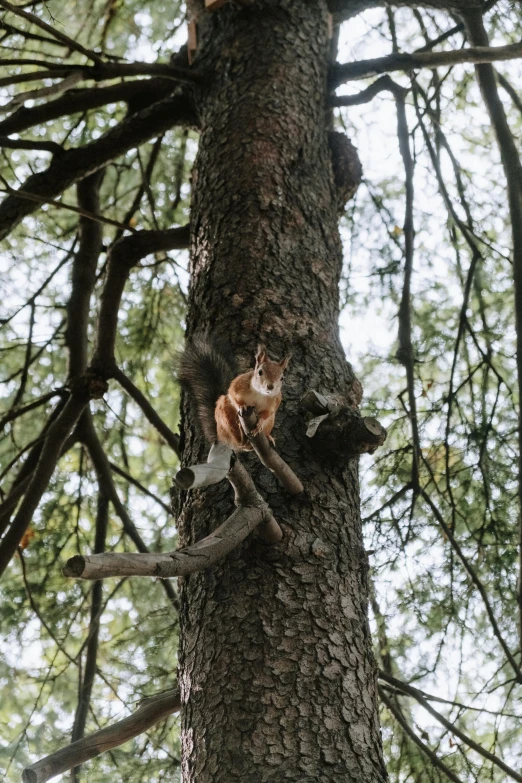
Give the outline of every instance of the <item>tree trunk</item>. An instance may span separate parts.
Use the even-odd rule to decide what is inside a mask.
[[[188,12],[198,21],[198,48],[193,66],[209,75],[209,82],[197,95],[201,120],[200,145],[193,176],[191,292],[187,328],[189,337],[209,331],[230,343],[245,368],[252,366],[256,342],[264,340],[272,357],[293,352],[274,432],[278,449],[305,484],[305,493],[292,498],[252,454],[241,456],[284,531],[283,543],[271,547],[252,536],[219,566],[187,578],[183,584],[179,676],[183,706],[183,780],[187,783],[284,780],[372,783],[386,780],[379,732],[376,675],[367,618],[367,561],[362,540],[356,460],[331,461],[306,438],[304,417],[298,401],[310,386],[324,393],[349,394],[354,380],[338,337],[338,289],[342,255],[337,223],[337,203],[329,151],[326,104],[329,43],[326,1],[258,0],[251,4],[230,3],[212,14],[194,1]],[[182,494],[181,533],[187,543],[205,536],[231,513],[234,501],[227,481],[217,486]],[[185,415],[185,463],[199,461],[209,449],[195,433],[195,422]]]

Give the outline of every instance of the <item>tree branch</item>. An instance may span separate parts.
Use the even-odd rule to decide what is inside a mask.
[[[65,34],[45,22],[35,15],[23,10],[21,7],[13,5],[6,0],[0,0],[0,7],[22,18],[38,27],[51,35],[51,36],[65,45],[69,48],[82,54],[95,63],[101,63],[102,61],[99,55],[85,48],[80,44]]]
[[[68,91],[66,95],[38,106],[28,108],[22,107],[5,119],[0,122],[0,133],[8,134],[21,132],[29,128],[63,116],[85,111],[112,103],[121,102],[130,103],[141,95],[147,94],[147,104],[164,99],[170,93],[174,92],[174,85],[166,79],[154,78],[121,83],[107,86],[100,86]]]
[[[118,315],[122,294],[131,269],[146,255],[163,250],[188,247],[191,230],[188,225],[161,231],[138,231],[131,237],[125,237],[116,242],[112,247],[109,254],[107,277],[101,296],[100,310],[97,333],[97,341],[91,365],[104,374],[112,373],[114,369],[114,349],[118,327]],[[118,370],[118,380],[124,385],[125,376]]]
[[[95,285],[98,260],[102,247],[103,234],[101,224],[82,215],[79,220],[79,246],[72,265],[71,292],[67,306],[67,324],[65,332],[65,341],[69,355],[69,377],[75,378],[86,370],[88,359],[88,331],[91,295]],[[104,169],[80,181],[77,186],[77,196],[79,207],[88,212],[97,214],[100,210],[99,192],[103,179]]]
[[[522,399],[522,166],[517,147],[509,126],[502,102],[499,96],[493,65],[476,65],[476,78],[494,130],[501,157],[502,164],[507,182],[507,186],[513,245],[513,269],[514,281],[517,377],[519,400]],[[522,645],[522,409],[519,402],[518,427],[518,445],[519,449],[518,462],[519,544],[519,572],[517,600],[519,605],[518,628],[520,642]],[[487,46],[488,38],[483,22],[482,14],[478,12],[467,12],[462,14],[470,40],[476,45]]]
[[[379,677],[405,694],[411,696],[442,725],[455,736],[462,740],[465,744],[500,768],[511,778],[522,783],[522,775],[518,773],[510,767],[497,756],[486,749],[463,732],[452,722],[446,719],[442,714],[435,710],[426,698],[423,692],[405,682],[398,679],[386,673],[381,671]]]
[[[80,677],[78,703],[76,709],[72,732],[72,742],[79,740],[84,736],[86,722],[97,666],[97,657],[100,622],[103,604],[103,586],[101,581],[97,581],[92,585],[89,630],[87,638],[85,662],[82,675],[82,667],[79,668]],[[94,553],[100,553],[104,552],[109,519],[109,499],[107,494],[101,486],[98,493]]]
[[[120,499],[112,477],[111,466],[96,432],[90,411],[87,411],[80,423],[79,430],[79,435],[87,448],[95,470],[100,488],[107,496],[111,502],[122,524],[123,528],[142,556],[148,556],[149,550]],[[179,612],[179,600],[172,585],[168,582],[162,582],[162,586],[171,604]]]
[[[440,66],[450,66],[467,63],[491,63],[497,61],[515,59],[522,57],[522,42],[497,47],[479,46],[444,52],[397,53],[377,58],[342,64],[336,64],[330,67],[330,85],[333,90],[346,81],[356,80],[394,71],[410,71],[421,68],[432,68]]]
[[[36,208],[35,203],[39,205],[55,197],[75,182],[98,170],[127,151],[140,145],[175,125],[191,125],[195,117],[190,100],[178,95],[168,97],[127,118],[100,138],[83,147],[64,151],[59,157],[54,159],[47,170],[34,174],[26,180],[21,189],[25,193],[36,197],[36,202],[14,194],[8,196],[0,205],[0,239],[4,239],[16,225]]]
[[[380,699],[395,718],[401,727],[403,731],[421,750],[430,760],[433,765],[444,773],[448,779],[456,783],[463,783],[463,781],[441,760],[438,757],[417,735],[405,720],[404,717],[388,698],[382,687],[378,688]]]
[[[122,387],[137,404],[140,408],[148,420],[164,438],[167,443],[178,457],[180,457],[180,439],[178,434],[173,432],[161,418],[150,403],[145,396],[123,372],[120,368],[116,368],[111,372],[111,377],[118,381]]]
[[[239,410],[239,420],[244,432],[262,464],[271,471],[290,494],[295,495],[302,493],[304,490],[302,483],[285,461],[281,457],[275,449],[270,444],[266,435],[261,430],[257,435],[252,435],[252,430],[254,430],[258,422],[258,417],[254,407],[247,407]]]
[[[79,388],[71,394],[60,414],[49,428],[37,464],[17,513],[9,529],[0,543],[0,576],[3,574],[16,550],[48,485],[60,456],[62,447],[69,433],[73,430],[88,402],[89,398],[88,388]]]
[[[388,91],[395,95],[400,94],[405,94],[408,90],[394,82],[389,75],[383,75],[373,82],[370,86],[354,95],[330,96],[329,101],[329,105],[333,107],[341,107],[364,104],[370,102],[380,91]]]
[[[181,706],[180,694],[177,687],[169,691],[144,699],[136,711],[128,717],[123,719],[65,747],[30,766],[25,769],[22,776],[23,783],[45,783],[50,779],[71,769],[113,748],[121,745],[133,738],[145,732],[155,724],[165,719],[170,715],[180,710]]]
[[[102,555],[76,556],[68,561],[63,570],[65,576],[91,580],[119,576],[149,576],[164,579],[176,576],[185,576],[211,567],[221,560],[232,551],[261,523],[267,523],[271,531],[275,529],[276,523],[272,516],[268,506],[258,493],[247,471],[237,459],[228,477],[235,490],[235,501],[237,508],[222,525],[205,538],[186,548],[165,554],[143,554],[107,553]]]
[[[302,398],[301,403],[306,410],[313,414],[313,418],[308,422],[307,431],[307,436],[314,439],[314,444],[320,448],[323,454],[335,459],[348,459],[366,453],[372,453],[383,444],[387,436],[387,432],[377,419],[370,417],[362,417],[355,406],[340,398],[323,395],[314,390],[309,390]]]
[[[412,438],[412,452],[411,483],[414,493],[414,499],[418,492],[419,478],[419,467],[420,441],[415,393],[415,354],[412,341],[411,306],[411,283],[413,271],[414,247],[414,231],[413,208],[414,189],[413,184],[414,166],[410,148],[410,143],[404,95],[396,92],[395,97],[397,116],[397,134],[400,152],[403,163],[405,176],[405,192],[406,196],[404,226],[404,278],[402,294],[398,314],[398,345],[397,358],[405,368],[408,393],[409,408],[408,412],[411,426]]]

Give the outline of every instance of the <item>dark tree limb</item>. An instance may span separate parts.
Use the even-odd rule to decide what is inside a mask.
[[[55,197],[72,184],[101,168],[127,151],[140,145],[176,125],[191,125],[195,119],[191,102],[182,95],[168,97],[125,119],[98,139],[78,149],[65,150],[60,156],[56,156],[45,171],[34,174],[27,179],[20,190],[37,198],[34,202],[25,196],[21,197],[15,193],[7,197],[0,205],[0,239],[4,239],[16,225],[39,205]]]
[[[378,94],[383,91],[388,91],[395,95],[400,94],[404,95],[408,90],[394,82],[389,75],[384,75],[375,80],[370,86],[354,95],[331,96],[329,99],[329,105],[333,107],[342,107],[365,104],[369,102]]]
[[[23,783],[45,783],[52,778],[69,770],[113,748],[121,745],[133,738],[145,732],[154,725],[180,710],[181,706],[180,694],[177,687],[169,691],[144,699],[134,713],[128,717],[121,720],[67,746],[39,761],[24,770],[22,778]]]
[[[499,83],[508,94],[519,111],[522,115],[522,100],[517,91],[513,87],[507,79],[501,73],[497,71],[496,73],[496,77]]]
[[[20,6],[13,5],[5,0],[0,0],[0,7],[4,8],[17,16],[19,16],[49,34],[58,41],[74,51],[84,55],[90,60],[95,63],[102,62],[100,55],[88,49],[60,31],[43,21],[40,17],[23,10]]]
[[[63,74],[65,78],[56,83],[42,87],[29,91],[21,91],[16,94],[5,104],[0,109],[0,113],[4,114],[19,107],[29,101],[40,100],[55,95],[59,95],[76,86],[83,79],[81,71],[75,71],[71,73],[66,70],[64,71],[53,70],[49,71],[34,72],[27,74],[21,74],[17,77],[12,77],[12,80],[0,80],[0,86],[2,81],[5,81],[4,87],[11,83],[16,83],[40,80],[56,79]]]
[[[124,224],[100,214],[89,211],[65,202],[49,198],[42,201],[41,197],[37,196],[33,193],[19,189],[15,189],[10,186],[0,174],[0,180],[3,182],[4,190],[0,192],[4,192],[17,198],[21,198],[40,206],[44,203],[55,207],[73,212],[94,222],[114,226],[121,231],[128,231],[136,234],[136,230],[130,224]],[[62,147],[59,154],[63,153]]]
[[[307,436],[314,439],[314,443],[326,457],[337,459],[349,459],[365,453],[372,453],[385,442],[387,431],[374,417],[362,417],[356,408],[350,405],[340,397],[323,395],[314,390],[309,390],[302,398],[301,403],[306,410],[313,414],[313,418],[308,422]]]
[[[411,71],[421,68],[434,68],[440,66],[450,66],[467,63],[491,63],[496,61],[522,58],[522,42],[504,46],[494,47],[483,45],[446,52],[431,52],[397,53],[377,58],[349,63],[332,65],[330,71],[330,86],[334,89],[344,82],[378,75],[395,71]]]
[[[415,393],[415,354],[412,339],[411,298],[411,284],[413,271],[414,249],[414,230],[413,207],[414,189],[413,184],[414,166],[410,148],[410,143],[404,95],[396,91],[395,96],[397,115],[397,134],[405,175],[405,190],[406,196],[404,226],[404,272],[403,287],[398,315],[398,344],[397,359],[403,364],[406,374],[409,407],[408,414],[410,421],[412,436],[412,452],[411,483],[414,493],[417,494],[419,482],[419,467],[420,441]]]
[[[69,377],[74,378],[79,376],[86,370],[88,361],[88,331],[91,295],[95,285],[97,265],[102,246],[103,234],[101,224],[82,215],[79,220],[79,246],[72,265],[71,292],[67,307],[67,324],[65,332],[65,340],[69,356]],[[79,207],[91,213],[99,213],[100,209],[99,191],[103,180],[104,170],[101,170],[79,182],[77,186],[77,195]]]
[[[121,522],[125,532],[133,542],[138,550],[143,556],[147,556],[149,550],[120,499],[112,477],[111,467],[107,456],[95,430],[91,415],[88,411],[80,423],[79,430],[79,435],[82,441],[86,446],[95,469],[100,490],[106,494],[113,506]],[[162,581],[162,586],[172,606],[179,612],[179,600],[171,583]]]
[[[427,744],[423,742],[407,722],[402,714],[387,696],[383,688],[379,687],[379,695],[381,700],[397,721],[401,727],[406,736],[410,738],[430,760],[434,767],[441,770],[446,777],[455,783],[463,783],[462,779],[457,776],[431,749]]]
[[[90,618],[86,649],[85,662],[79,686],[78,702],[75,715],[72,732],[72,742],[79,740],[84,736],[88,711],[97,668],[97,657],[100,622],[103,604],[103,586],[101,581],[96,581],[92,586],[91,597]],[[100,553],[104,552],[109,518],[109,499],[107,494],[101,486],[98,493],[94,553]]]
[[[480,8],[485,12],[495,4],[498,0],[490,0],[490,2],[484,4],[483,0],[414,0],[397,0],[392,4],[397,6],[418,7],[428,7],[453,12],[468,8]],[[386,0],[329,0],[328,6],[333,15],[336,24],[353,17],[368,9],[378,7],[386,7]]]
[[[0,147],[7,149],[20,149],[42,151],[49,152],[52,154],[59,154],[64,150],[57,142],[49,141],[11,139],[7,136],[0,136]]]
[[[163,99],[176,89],[171,81],[159,78],[154,78],[114,84],[107,86],[100,86],[71,90],[59,98],[31,108],[22,107],[0,122],[0,133],[8,134],[21,132],[36,125],[40,125],[63,116],[86,111],[112,103],[121,102],[130,103],[146,93],[149,104]]]
[[[43,405],[54,397],[64,395],[64,389],[55,389],[22,406],[16,407],[12,407],[0,420],[0,432],[2,432],[6,425],[10,422]]]
[[[80,223],[80,238],[78,250],[73,263],[72,286],[68,310],[68,324],[66,334],[66,343],[69,350],[70,361],[69,372],[72,392],[63,409],[46,433],[37,465],[28,483],[23,500],[10,528],[0,544],[0,574],[5,569],[27,528],[53,473],[67,438],[74,428],[94,391],[91,378],[85,373],[87,362],[87,339],[90,297],[96,280],[96,265],[102,245],[102,237],[100,225],[84,218]],[[78,184],[78,201],[81,207],[98,210],[99,206],[99,190],[103,174],[97,173]]]
[[[461,562],[464,568],[481,597],[494,635],[504,652],[505,656],[513,670],[517,682],[522,685],[522,673],[521,669],[502,634],[497,621],[497,614],[490,602],[486,591],[474,568],[456,539],[452,530],[446,523],[443,516],[426,491],[421,486],[420,494],[431,510],[434,516]]]
[[[109,254],[107,277],[101,296],[100,312],[98,322],[97,341],[91,366],[108,377],[114,370],[114,349],[118,327],[118,313],[123,291],[131,270],[145,255],[163,250],[186,248],[189,243],[190,229],[187,225],[162,231],[138,231],[131,237],[124,237],[114,244]],[[117,379],[121,381],[121,371]]]
[[[493,65],[482,64],[475,67],[477,81],[493,127],[499,148],[507,186],[513,245],[513,273],[514,279],[517,377],[519,400],[522,399],[522,173],[522,167],[516,143],[508,123],[502,102],[499,95]],[[519,640],[522,645],[522,409],[519,402],[518,431],[518,445],[519,449],[518,464],[519,538],[519,573],[517,598],[519,606],[518,626]],[[462,13],[468,36],[473,44],[486,47],[489,43],[481,12],[470,12]]]
[[[442,714],[435,710],[426,698],[423,692],[405,682],[394,677],[384,672],[379,672],[379,678],[392,685],[404,694],[411,696],[445,728],[451,733],[462,741],[480,755],[487,759],[504,771],[510,777],[520,783],[522,783],[522,775],[514,770],[497,756],[486,749],[463,732],[452,722],[446,719]]]
[[[44,440],[43,435],[33,447],[26,461],[14,481],[9,493],[0,506],[0,535],[2,535],[9,525],[12,514],[19,501],[23,496],[31,480],[37,460],[36,454],[40,455]],[[61,457],[74,446],[78,439],[74,431],[66,440],[61,450],[60,457]],[[46,425],[45,431],[48,429],[49,421],[53,419],[52,413]]]
[[[87,49],[71,38],[54,27],[48,24],[39,17],[24,10],[19,6],[13,5],[6,0],[0,0],[0,7],[22,18],[38,27],[48,33],[53,38],[59,41],[69,48],[82,54],[95,63],[102,63],[101,56],[92,51]]]
[[[258,526],[265,522],[269,533],[277,533],[277,524],[273,518],[268,506],[258,493],[247,471],[237,459],[228,477],[235,490],[235,500],[237,507],[227,520],[207,537],[186,548],[165,554],[144,554],[106,553],[102,555],[76,556],[68,561],[63,570],[65,576],[91,580],[119,576],[146,576],[164,579],[176,576],[185,576],[211,567],[221,560],[232,551]]]
[[[178,457],[180,457],[180,442],[179,435],[171,430],[155,410],[146,397],[124,373],[119,368],[115,368],[111,373],[111,377],[118,381],[122,387],[136,403],[140,408],[146,417],[164,439]]]
[[[170,515],[172,514],[171,508],[158,497],[131,475],[116,464],[109,462],[112,471],[137,488],[144,494],[152,499],[165,510],[164,511]]]
[[[62,447],[68,436],[75,427],[89,400],[89,393],[87,385],[78,388],[70,396],[61,412],[48,430],[39,457],[37,465],[32,475],[18,511],[10,527],[0,543],[0,575],[5,571],[18,546],[49,483],[61,453]]]

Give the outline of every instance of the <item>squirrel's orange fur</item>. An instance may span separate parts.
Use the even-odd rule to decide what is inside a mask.
[[[273,444],[275,443],[270,434],[274,426],[276,412],[282,400],[281,385],[284,371],[291,357],[287,356],[279,362],[270,360],[264,345],[258,345],[255,368],[234,378],[229,387],[226,395],[220,396],[216,403],[215,414],[218,441],[226,444],[235,450],[252,450],[243,430],[237,414],[241,408],[254,407],[258,417],[258,424],[252,435],[256,435],[262,430]]]

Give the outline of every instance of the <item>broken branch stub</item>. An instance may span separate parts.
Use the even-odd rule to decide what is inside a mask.
[[[218,483],[226,478],[231,468],[233,456],[233,452],[231,448],[225,444],[221,443],[215,443],[211,448],[208,455],[206,463],[194,465],[180,469],[174,478],[174,482],[183,490],[199,488]]]
[[[372,453],[385,442],[387,430],[374,417],[361,417],[360,413],[353,407],[342,402],[339,397],[323,395],[314,390],[309,390],[301,400],[303,407],[314,415],[308,422],[306,436],[315,438],[313,443],[333,458],[350,458],[366,453]]]

